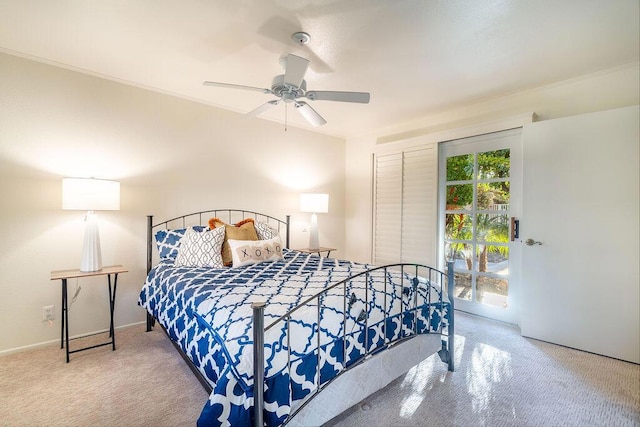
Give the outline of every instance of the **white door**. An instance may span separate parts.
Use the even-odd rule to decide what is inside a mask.
[[[439,190],[440,260],[454,260],[456,309],[512,323],[518,323],[518,283],[521,248],[511,221],[520,215],[521,197],[521,129],[517,129],[440,143],[439,152]]]
[[[521,333],[526,336],[621,359],[640,363],[639,198],[639,110],[637,106],[535,123],[525,126],[523,132],[524,149],[523,206],[521,237],[539,242],[523,246]]]

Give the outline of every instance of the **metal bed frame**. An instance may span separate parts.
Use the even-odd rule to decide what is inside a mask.
[[[315,303],[318,308],[316,352],[318,358],[315,389],[295,411],[289,415],[285,425],[333,381],[370,358],[376,353],[383,351],[417,336],[417,313],[419,309],[417,305],[417,277],[427,278],[427,304],[445,302],[443,288],[438,292],[439,296],[438,301],[431,301],[431,293],[429,288],[434,282],[444,286],[446,277],[450,318],[446,335],[447,341],[442,343],[442,347],[438,354],[441,360],[448,365],[448,371],[454,371],[454,303],[453,299],[454,283],[453,262],[447,262],[447,273],[425,265],[404,263],[373,267],[332,285],[307,299],[265,327],[264,318],[265,302],[256,302],[251,305],[253,311],[254,409],[254,427],[264,427],[264,340],[265,332],[285,321],[288,332],[292,315],[303,307]],[[324,298],[331,290],[343,288],[343,308],[346,321],[348,300],[347,287],[349,282],[363,276],[365,280],[365,306],[369,306],[369,280],[372,274],[379,273],[384,275],[384,291],[386,308],[387,282],[387,274],[390,270],[399,271],[404,282],[405,273],[413,271],[413,278],[410,284],[414,291],[414,305],[412,309],[414,313],[414,329],[410,334],[401,333],[397,339],[387,340],[386,328],[388,313],[384,312],[383,330],[384,344],[372,350],[365,344],[365,353],[358,360],[342,369],[335,377],[324,383],[320,384],[320,314]],[[178,223],[183,228],[193,225],[202,225],[203,214],[219,217],[222,212],[231,224],[235,216],[242,219],[251,218],[264,221],[273,226],[280,232],[283,226],[286,231],[286,247],[289,248],[290,215],[286,215],[286,222],[268,215],[251,211],[230,209],[202,211],[177,217],[154,225],[152,215],[147,216],[147,273],[152,269],[152,258],[154,229]],[[173,344],[208,393],[212,393],[212,387],[179,346],[172,340]],[[147,331],[151,331],[156,319],[147,311]],[[363,310],[365,340],[367,344],[369,330],[368,319]],[[288,343],[288,369],[291,369],[290,347]],[[346,346],[346,328],[343,328],[343,346]],[[402,310],[401,314],[404,318],[406,311]],[[196,224],[192,223],[197,218]]]
[[[263,427],[264,399],[264,336],[267,331],[286,321],[288,361],[286,369],[291,370],[290,343],[290,322],[293,314],[310,303],[315,303],[318,312],[315,350],[317,354],[315,389],[295,411],[290,414],[285,424],[304,408],[313,398],[343,374],[369,359],[371,355],[418,336],[418,326],[417,313],[419,309],[417,303],[418,294],[417,289],[417,279],[419,269],[425,269],[427,273],[420,276],[428,276],[426,297],[427,305],[436,301],[431,301],[430,284],[434,282],[444,284],[446,276],[448,284],[448,295],[453,295],[454,285],[453,262],[448,262],[447,273],[425,265],[404,263],[400,264],[394,264],[371,268],[332,285],[310,297],[265,327],[264,322],[264,311],[266,304],[262,302],[252,303],[253,314],[254,388],[254,427]],[[365,344],[365,353],[355,362],[348,366],[344,366],[342,371],[325,383],[320,384],[320,353],[321,319],[320,315],[324,297],[332,290],[342,287],[343,309],[345,323],[347,316],[347,287],[348,283],[364,275],[365,281],[365,306],[369,307],[369,277],[376,272],[382,272],[384,279],[384,306],[387,307],[387,272],[392,269],[400,271],[402,288],[405,275],[405,269],[415,270],[411,284],[414,289],[414,298],[412,311],[414,312],[413,330],[411,334],[401,333],[398,339],[387,340],[387,325],[388,313],[384,310],[383,329],[384,345],[370,351],[369,345]],[[452,313],[448,326],[447,335],[447,342],[438,353],[442,361],[448,365],[448,370],[454,372],[453,350],[454,346],[454,317]],[[369,343],[369,334],[368,316],[363,312],[365,343]],[[346,327],[342,327],[343,354],[346,354]],[[438,302],[444,302],[442,290],[440,291]],[[453,298],[450,298],[450,309],[453,314]],[[406,313],[406,309],[400,312],[403,320]]]

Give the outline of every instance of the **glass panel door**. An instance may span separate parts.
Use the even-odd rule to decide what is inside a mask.
[[[520,133],[514,136],[512,131],[444,143],[441,146],[440,161],[441,239],[442,261],[454,260],[455,278],[455,295],[459,309],[486,316],[515,323],[513,286],[516,282],[513,267],[519,263],[514,261],[510,230],[511,218],[519,208],[512,206],[513,192],[513,154],[520,154],[518,147],[511,147],[520,140]]]

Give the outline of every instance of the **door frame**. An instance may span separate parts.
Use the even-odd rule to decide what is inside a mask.
[[[446,187],[446,157],[463,154],[490,151],[506,148],[510,148],[510,186],[511,190],[509,212],[510,217],[520,218],[522,214],[522,167],[523,163],[522,154],[523,146],[522,127],[442,142],[438,145],[438,240],[437,254],[439,267],[443,269],[445,265],[445,232],[444,228],[445,222],[444,214],[446,206],[446,199],[443,195]],[[521,237],[511,241],[509,245],[509,305],[507,310],[500,308],[457,298],[455,302],[458,310],[518,325],[520,320],[520,292],[522,261],[522,252]],[[481,146],[481,149],[475,150],[473,146]]]

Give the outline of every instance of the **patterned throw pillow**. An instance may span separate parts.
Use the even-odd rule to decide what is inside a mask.
[[[252,218],[245,219],[233,225],[226,224],[217,218],[211,218],[209,221],[210,228],[214,229],[224,227],[225,231],[225,237],[222,249],[222,256],[224,265],[228,266],[232,265],[232,257],[228,242],[228,240],[259,240],[254,226],[254,222]]]
[[[233,261],[233,267],[236,267],[270,261],[274,261],[283,259],[282,248],[280,236],[272,239],[252,241],[250,240],[228,240]]]
[[[187,229],[164,229],[156,232],[155,239],[160,258],[175,259],[177,255],[181,240],[183,237]],[[194,226],[193,229],[198,232],[201,232],[207,229],[205,226]]]
[[[265,240],[272,239],[279,236],[279,232],[268,224],[264,222],[255,222],[254,226],[259,240]]]
[[[198,232],[193,229],[188,229],[185,234],[180,245],[174,265],[186,267],[204,267],[223,268],[221,250],[226,230],[222,227],[213,230]]]

